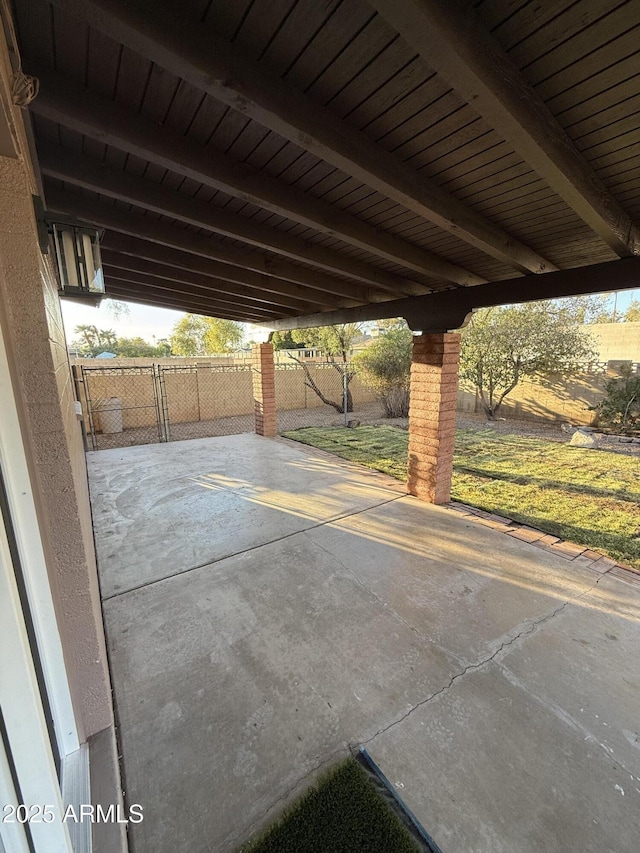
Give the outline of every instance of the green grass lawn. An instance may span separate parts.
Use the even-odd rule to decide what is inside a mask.
[[[358,763],[352,758],[329,772],[260,837],[242,849],[242,853],[418,853],[418,848],[408,831],[378,793]]]
[[[522,522],[573,542],[601,551],[622,562],[640,568],[640,463],[639,458],[607,451],[593,451],[570,447],[566,444],[516,435],[499,435],[489,428],[473,430],[456,430],[452,499]],[[356,429],[336,428],[311,428],[285,433],[286,437],[332,452],[342,457],[405,480],[408,435],[405,431],[385,426],[364,426]]]

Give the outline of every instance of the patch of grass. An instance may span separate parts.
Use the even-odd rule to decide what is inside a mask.
[[[378,793],[362,769],[354,759],[349,759],[320,778],[317,783],[272,826],[260,837],[242,848],[241,853],[417,853],[418,849],[406,828]]]
[[[535,527],[562,538],[601,551],[622,562],[640,568],[640,462],[636,457],[605,451],[593,451],[570,447],[566,444],[517,435],[502,435],[486,429],[457,430],[452,491],[453,499]],[[406,480],[407,433],[390,427],[371,426],[354,429],[332,428],[308,429],[287,433],[287,437],[327,450],[345,458],[392,475],[402,481]]]
[[[331,452],[347,460],[359,463],[392,476],[404,482],[407,476],[407,449],[408,435],[406,431],[390,427],[363,426],[355,429],[336,427],[305,428],[283,433],[284,437]]]

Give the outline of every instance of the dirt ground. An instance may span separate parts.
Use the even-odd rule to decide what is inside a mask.
[[[490,423],[484,415],[458,412],[456,422],[457,428],[468,429],[489,428],[498,434],[516,434],[565,443],[571,439],[571,431],[565,431],[559,423],[527,420],[499,419]],[[206,421],[170,424],[170,441],[254,432],[254,420],[252,414]],[[327,405],[308,409],[278,411],[278,433],[306,427],[343,426],[345,417]],[[128,429],[120,433],[96,436],[98,449],[104,449],[159,442],[158,430],[154,428]],[[408,429],[408,418],[384,419],[381,404],[374,402],[362,405],[348,415],[348,419],[362,424],[394,426],[401,429]],[[615,436],[601,435],[597,448],[640,457],[640,439],[631,440]]]
[[[564,430],[559,423],[547,423],[536,421],[508,419],[488,422],[485,416],[480,414],[458,413],[456,421],[457,428],[468,429],[489,428],[500,434],[517,434],[535,438],[541,438],[562,443],[566,443],[570,440],[572,433],[571,429]],[[640,440],[597,433],[599,436],[598,449],[616,452],[640,457]]]

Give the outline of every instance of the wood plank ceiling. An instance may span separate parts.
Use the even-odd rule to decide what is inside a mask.
[[[636,222],[640,213],[640,4],[635,0],[447,0],[132,0],[15,0],[16,23],[25,72],[39,76],[41,90],[31,109],[47,208],[84,219],[105,229],[103,244],[107,292],[115,297],[265,324],[303,322],[297,318],[366,305],[379,317],[392,300],[504,280],[503,301],[514,301],[552,271],[612,263],[638,253]]]

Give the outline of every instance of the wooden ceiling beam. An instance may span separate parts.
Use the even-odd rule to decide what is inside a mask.
[[[88,137],[131,154],[210,187],[261,207],[362,249],[372,254],[418,273],[461,285],[483,284],[484,279],[418,246],[377,228],[327,202],[305,193],[219,151],[212,151],[167,127],[160,127],[155,123],[75,84],[54,72],[35,69],[41,83],[38,98],[32,102],[32,111]],[[430,288],[422,287],[420,292],[428,292]]]
[[[348,301],[360,303],[374,302],[390,297],[386,293],[334,277],[262,252],[248,251],[211,240],[200,234],[111,206],[72,190],[62,189],[45,184],[46,205],[49,210],[80,218],[97,226],[204,258],[220,261],[272,277],[284,279],[299,286],[301,290],[316,291],[335,298],[336,303]]]
[[[435,224],[521,272],[544,272],[555,268],[550,262],[428,179],[408,167],[340,118],[246,56],[237,47],[226,42],[196,21],[187,19],[178,5],[170,9],[163,5],[161,15],[153,0],[53,0],[54,5],[85,20],[89,24],[237,111],[279,134]]]
[[[118,283],[119,287],[127,284],[132,292],[137,288],[148,295],[174,299],[184,305],[186,310],[191,310],[191,307],[198,307],[209,312],[211,316],[218,316],[213,312],[218,311],[231,312],[243,320],[264,322],[270,318],[282,317],[285,311],[280,308],[276,311],[265,308],[261,309],[239,305],[233,300],[217,299],[185,292],[176,288],[169,282],[139,273],[109,268],[105,266],[105,282]],[[286,313],[291,314],[290,310],[286,309]]]
[[[347,275],[394,294],[429,292],[428,288],[389,273],[365,263],[247,218],[228,212],[221,208],[124,171],[112,168],[95,159],[78,154],[59,146],[42,144],[37,148],[41,173],[111,198],[121,200],[137,206],[228,237],[241,240],[253,246],[275,252],[289,258],[312,264],[328,271]]]
[[[439,74],[482,116],[583,220],[622,258],[640,250],[638,228],[598,177],[540,97],[496,41],[486,30],[468,2],[461,0],[370,0],[371,4],[422,57],[427,65]]]
[[[246,289],[246,295],[264,302],[302,307],[306,304],[314,304],[320,308],[335,307],[335,302],[319,292],[308,290],[285,280],[261,274],[245,269],[203,258],[146,241],[113,232],[105,232],[101,242],[102,252],[109,251],[121,259],[130,258],[132,262],[145,261],[161,266],[166,270],[180,271],[183,281],[193,280],[193,276],[206,278],[213,289],[219,288],[234,287],[240,293],[240,288]]]
[[[312,303],[324,308],[335,307],[335,301],[318,291],[314,291],[282,279],[205,258],[116,232],[106,232],[101,242],[103,250],[110,250],[122,257],[127,256],[160,264],[187,272],[207,276],[214,280],[219,279],[226,283],[235,282],[250,289],[264,301],[269,301],[270,297],[294,299],[301,304]]]
[[[464,326],[474,309],[493,306],[637,288],[640,277],[640,256],[633,257],[536,276],[528,276],[495,282],[472,288],[463,288],[422,296],[405,298],[384,303],[274,321],[268,325],[277,330],[359,322],[387,318],[404,317],[412,331],[440,332],[458,329]]]
[[[106,296],[115,299],[145,305],[207,316],[212,316],[222,319],[229,319],[238,322],[247,322],[246,317],[240,314],[218,310],[214,311],[208,307],[191,304],[170,295],[165,297],[146,293],[142,288],[132,288],[131,284],[117,281],[106,281]],[[263,318],[250,321],[260,325],[269,325]]]
[[[246,287],[231,280],[225,280],[219,276],[215,278],[125,254],[120,254],[108,249],[103,242],[100,247],[103,264],[108,268],[145,274],[181,285],[177,290],[196,295],[211,296],[212,298],[227,297],[237,300],[238,304],[248,306],[292,309],[296,311],[309,311],[312,303],[285,296],[265,292],[256,288]],[[320,310],[322,306],[316,302],[316,309]]]

